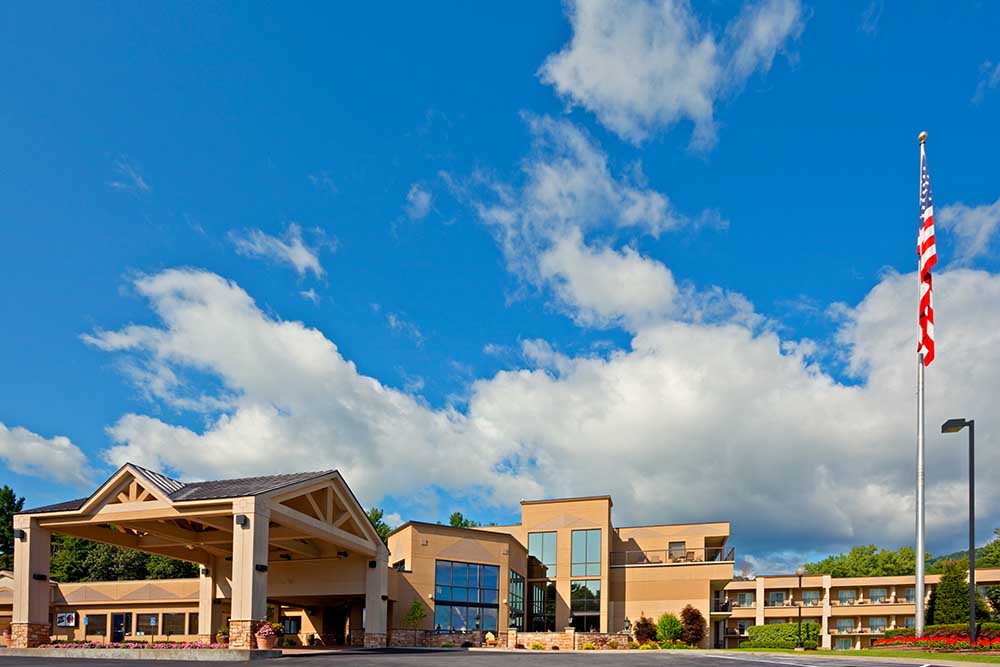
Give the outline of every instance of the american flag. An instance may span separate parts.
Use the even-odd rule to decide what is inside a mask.
[[[934,314],[932,302],[932,279],[931,270],[937,262],[934,226],[934,212],[930,180],[926,162],[924,143],[920,143],[920,227],[918,235],[917,252],[919,256],[920,293],[919,314],[920,339],[918,345],[918,353],[923,355],[924,366],[929,366],[935,358],[934,329]]]

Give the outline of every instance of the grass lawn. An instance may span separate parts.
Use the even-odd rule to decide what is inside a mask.
[[[976,663],[987,663],[1000,664],[1000,655],[985,655],[967,652],[930,652],[906,650],[876,649],[868,649],[864,650],[840,651],[807,651],[808,656],[842,657],[847,656],[908,658],[930,662],[943,660]],[[728,652],[796,653],[794,649],[733,648],[735,649],[723,649]]]
[[[859,656],[908,658],[931,661],[938,660],[947,660],[956,661],[1000,664],[1000,655],[983,655],[970,652],[929,652],[906,650],[875,649],[855,651],[837,651],[832,653]]]

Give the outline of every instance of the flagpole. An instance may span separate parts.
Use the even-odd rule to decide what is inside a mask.
[[[916,558],[915,595],[915,633],[917,637],[923,636],[925,624],[925,501],[924,493],[925,483],[925,443],[924,356],[921,350],[917,356],[918,365],[917,376],[917,440],[916,493],[916,545],[915,554]],[[918,255],[918,304],[921,297],[922,285],[920,271],[920,259]],[[927,136],[927,132],[921,132],[918,138],[922,149]]]

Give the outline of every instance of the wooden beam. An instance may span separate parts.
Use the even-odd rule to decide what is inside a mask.
[[[345,510],[343,514],[337,518],[337,520],[333,522],[333,527],[340,528],[351,516],[350,512]]]
[[[57,529],[61,526],[66,526],[109,523],[176,518],[185,518],[198,521],[199,517],[214,516],[232,516],[232,508],[207,509],[202,507],[184,508],[179,509],[158,501],[149,501],[138,507],[134,505],[129,506],[113,505],[102,507],[100,511],[92,515],[84,517],[79,516],[44,518],[44,515],[39,515],[38,520],[42,527]]]
[[[325,517],[323,512],[314,498],[311,492],[305,494],[305,498],[306,497],[317,518],[321,521],[327,521]]]
[[[274,504],[271,509],[273,521],[291,528],[305,530],[311,537],[348,547],[367,555],[377,555],[377,547],[370,540],[359,537],[293,509],[281,504]]]
[[[312,558],[316,558],[320,557],[322,552],[319,547],[313,544],[299,540],[275,540],[271,539],[270,543],[275,546],[288,551]]]
[[[132,534],[122,534],[113,529],[96,525],[89,526],[74,526],[66,530],[57,531],[72,536],[113,545],[124,547],[177,559],[208,565],[211,561],[211,556],[205,549],[199,548],[190,549],[182,547],[172,547],[146,543],[144,539]]]
[[[328,523],[333,522],[334,512],[334,495],[332,486],[327,486],[325,495],[326,497],[326,515],[325,519]]]

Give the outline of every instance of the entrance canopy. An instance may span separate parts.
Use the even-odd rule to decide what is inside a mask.
[[[37,519],[38,526],[65,534],[208,565],[212,556],[232,557],[234,521],[234,503],[253,497],[256,506],[267,505],[270,510],[268,559],[332,557],[345,550],[372,557],[377,555],[381,542],[356,499],[336,470],[213,481],[184,483],[133,464],[126,464],[88,497],[25,511],[21,514]]]
[[[233,623],[238,623],[241,635],[249,632],[266,618],[266,602],[269,594],[364,595],[367,633],[385,634],[388,552],[352,492],[336,470],[186,483],[133,464],[125,464],[88,497],[29,510],[15,515],[15,584],[13,624],[25,624],[24,632],[39,634],[48,619],[48,597],[42,595],[42,585],[47,586],[50,534],[55,532],[198,563],[202,579],[200,605],[207,614],[199,617],[199,634],[212,634],[212,603],[218,597],[231,597],[231,645]],[[275,574],[269,587],[268,570]]]

